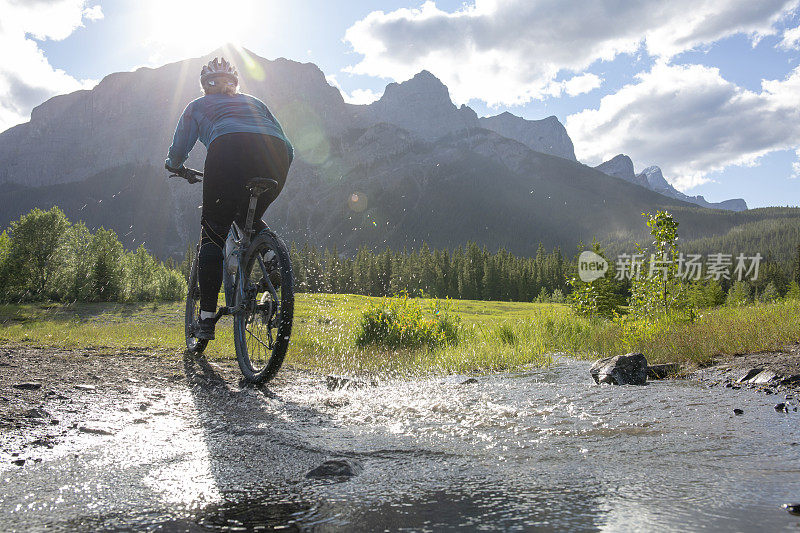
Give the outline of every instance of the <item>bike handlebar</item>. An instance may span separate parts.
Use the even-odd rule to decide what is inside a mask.
[[[191,184],[197,183],[203,180],[198,178],[204,176],[203,172],[186,167],[182,167],[178,169],[173,169],[165,166],[171,173],[168,178],[179,177],[184,179]]]

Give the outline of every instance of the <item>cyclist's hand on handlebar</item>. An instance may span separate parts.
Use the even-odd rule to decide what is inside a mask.
[[[203,181],[197,177],[199,176],[203,176],[203,173],[183,166],[176,168],[171,167],[165,163],[165,168],[172,173],[169,177],[180,177],[192,184]]]

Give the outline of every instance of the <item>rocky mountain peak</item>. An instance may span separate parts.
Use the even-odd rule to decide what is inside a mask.
[[[367,107],[365,118],[372,122],[385,122],[399,126],[412,132],[427,140],[432,140],[454,132],[478,127],[477,114],[467,106],[456,107],[450,98],[449,91],[445,85],[429,71],[423,70],[409,80],[399,83],[392,83],[387,86],[381,98]]]
[[[675,190],[663,176],[661,169],[657,166],[650,166],[643,170],[641,174],[646,178],[647,182],[650,186],[650,188],[658,192]]]
[[[656,166],[647,167],[638,175],[634,173],[633,164],[630,158],[622,153],[594,168],[608,175],[617,177],[672,198],[692,203],[703,207],[736,211],[748,210],[746,202],[742,199],[733,199],[715,203],[709,202],[701,195],[689,196],[677,190],[664,178],[660,167]]]
[[[498,115],[490,117],[483,117],[479,119],[480,125],[505,137],[518,141],[536,151],[557,156],[575,161],[574,147],[564,127],[556,117],[552,116],[539,120],[528,120],[508,112],[504,112]]]
[[[401,101],[407,101],[410,97],[423,99],[429,104],[453,106],[448,89],[439,79],[430,72],[426,70],[422,70],[410,79],[403,82],[397,83],[396,82],[388,84],[380,100],[384,102]]]
[[[635,182],[635,174],[632,160],[626,154],[618,154],[611,159],[595,167],[598,170],[606,174],[620,178],[630,182]]]

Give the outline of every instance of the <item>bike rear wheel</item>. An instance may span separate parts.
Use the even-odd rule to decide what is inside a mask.
[[[263,230],[253,240],[241,262],[237,278],[235,294],[237,307],[242,306],[234,315],[234,340],[239,366],[246,379],[254,383],[263,383],[273,378],[282,364],[288,348],[292,325],[294,300],[294,280],[288,250],[280,238],[269,230]]]
[[[185,334],[187,350],[191,353],[201,354],[208,344],[208,340],[202,339],[198,339],[194,336],[198,328],[198,322],[200,318],[200,294],[198,276],[198,258],[196,253],[195,255],[190,272],[188,284],[185,313]]]

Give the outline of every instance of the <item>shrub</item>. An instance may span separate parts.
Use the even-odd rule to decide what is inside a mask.
[[[505,323],[498,326],[497,330],[497,334],[502,344],[510,345],[513,346],[517,344],[518,340],[517,335],[514,329],[511,325]]]
[[[7,259],[10,251],[11,241],[5,230],[0,235],[0,301],[4,301],[8,299],[7,290],[7,271],[9,267]]]
[[[745,281],[736,281],[730,288],[726,300],[726,304],[729,306],[742,306],[747,305],[750,301],[750,287]]]
[[[629,305],[631,314],[649,320],[657,320],[663,315],[667,315],[675,310],[684,309],[687,304],[685,290],[677,276],[678,272],[677,231],[678,223],[668,211],[657,211],[655,215],[648,213],[643,213],[652,238],[653,251],[643,266],[642,275],[633,277],[631,285],[631,295]],[[639,248],[638,252],[646,256],[646,250]]]
[[[125,286],[124,258],[125,253],[122,245],[113,231],[100,228],[93,237],[91,245],[91,272],[90,276],[92,287],[91,299],[97,301],[117,301],[123,298]]]
[[[450,314],[448,305],[444,305],[438,300],[433,300],[431,307],[427,313],[423,308],[420,299],[409,298],[405,293],[398,297],[386,298],[374,304],[363,313],[358,329],[356,344],[362,347],[369,345],[383,346],[390,349],[427,347],[432,349],[446,345],[456,345],[459,339],[460,325],[458,318]]]
[[[50,285],[57,268],[54,256],[60,245],[70,224],[63,212],[56,206],[47,211],[37,208],[10,224],[11,233],[4,278],[5,292],[8,296],[35,299],[46,297],[55,291]]]
[[[82,223],[77,223],[67,229],[56,253],[54,262],[55,273],[52,285],[54,290],[50,293],[50,297],[61,300],[76,301],[74,300],[86,301],[91,299],[92,289],[90,274],[90,248],[92,236],[87,227]]]
[[[568,297],[570,306],[577,315],[591,317],[613,318],[621,313],[621,305],[623,301],[619,283],[616,279],[613,264],[609,264],[609,268],[603,277],[594,280],[590,282],[585,282],[578,277],[573,277],[569,282],[572,287],[572,291]],[[603,251],[595,240],[593,244],[593,252],[605,258]],[[551,301],[557,296],[555,290]]]
[[[759,301],[764,303],[768,303],[773,302],[779,299],[780,295],[774,283],[769,282],[762,292],[759,296]]]
[[[182,274],[178,271],[170,269],[165,266],[160,266],[157,275],[157,296],[159,300],[166,301],[177,301],[185,298],[187,290],[187,283],[184,279]]]
[[[785,296],[786,300],[800,300],[800,286],[797,281],[792,281],[789,286],[789,288]]]
[[[692,308],[698,309],[716,307],[725,303],[725,293],[717,280],[712,279],[705,281],[693,281],[687,292],[687,303]]]
[[[566,297],[561,289],[555,288],[550,297],[550,302],[555,303],[562,304],[566,302]]]

